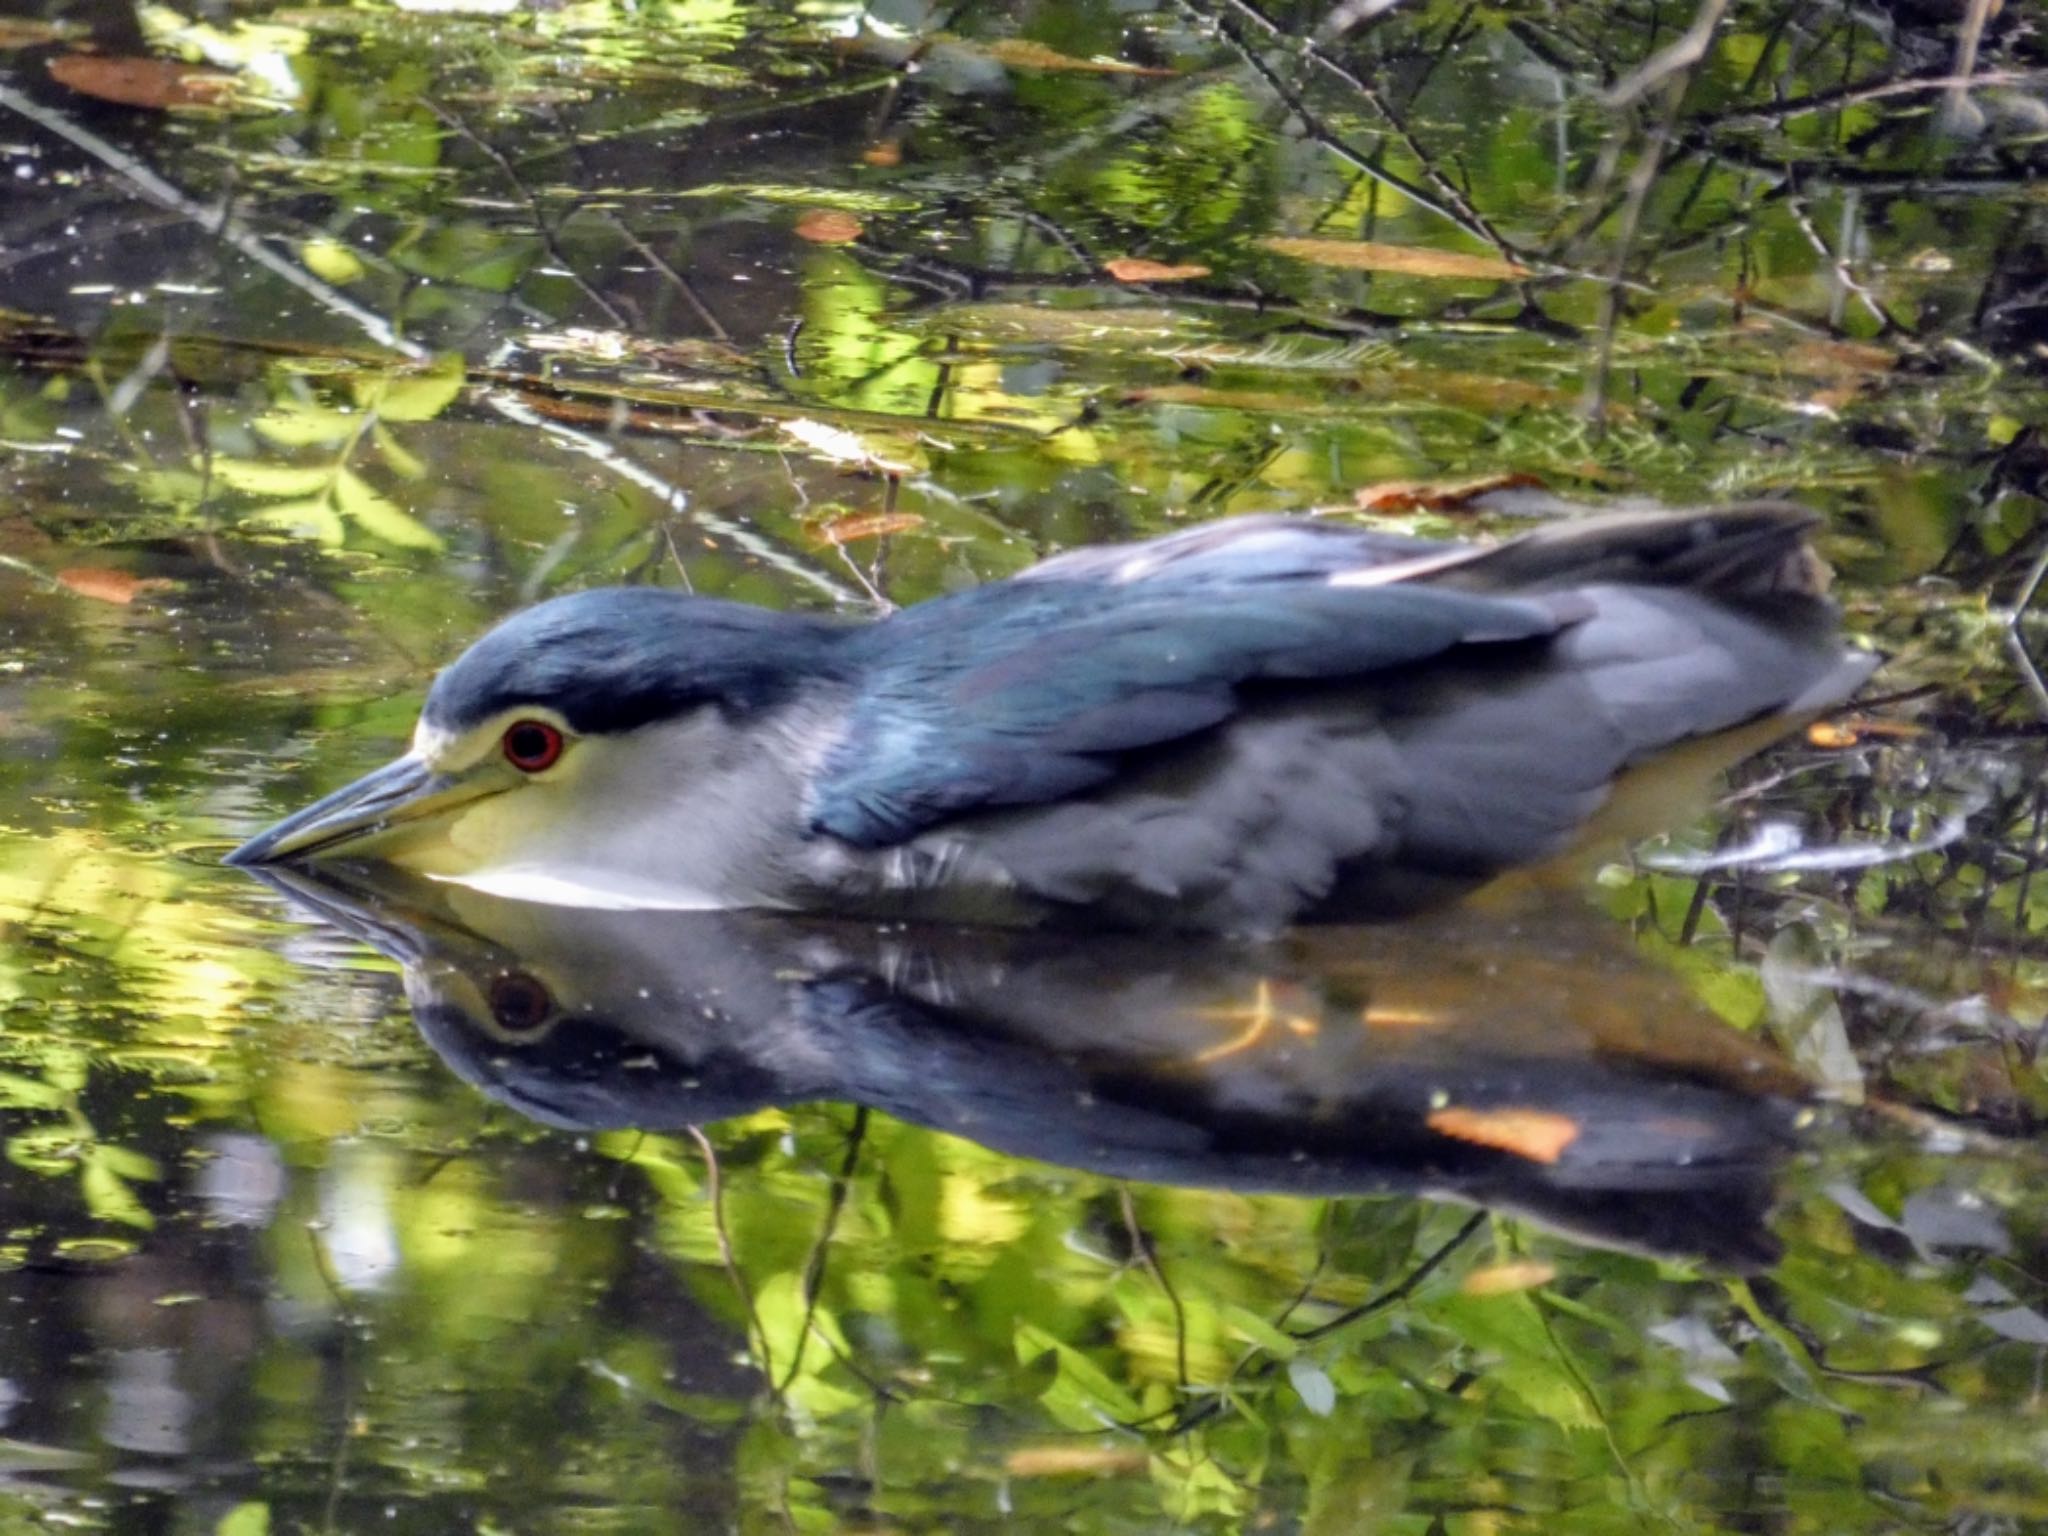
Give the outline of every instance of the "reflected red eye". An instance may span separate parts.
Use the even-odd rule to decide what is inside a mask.
[[[513,766],[526,773],[537,773],[550,767],[560,758],[565,745],[562,731],[549,723],[533,720],[520,720],[507,727],[501,741],[504,758]]]
[[[511,972],[500,976],[490,985],[489,1000],[495,1021],[504,1031],[517,1034],[533,1032],[546,1024],[554,1012],[554,1003],[546,986],[534,977],[521,972]]]

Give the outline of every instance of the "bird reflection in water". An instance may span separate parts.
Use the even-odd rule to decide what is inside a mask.
[[[1753,1270],[1776,1257],[1766,1223],[1775,1172],[1795,1147],[1811,1103],[1805,1082],[1781,1059],[1704,1013],[1676,979],[1637,960],[1613,931],[1552,913],[1534,927],[1459,911],[1393,928],[1301,930],[1278,942],[1191,947],[1184,939],[931,929],[741,912],[621,912],[537,906],[376,868],[266,874],[293,899],[399,961],[421,1034],[460,1077],[532,1119],[567,1130],[674,1129],[810,1101],[849,1101],[1016,1156],[1151,1183],[1300,1195],[1391,1194],[1455,1199],[1526,1216],[1590,1242]]]

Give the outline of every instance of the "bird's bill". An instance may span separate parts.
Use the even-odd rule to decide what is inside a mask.
[[[369,853],[369,842],[440,814],[488,789],[435,771],[419,756],[409,753],[268,828],[227,855],[226,863],[241,866],[263,865],[294,858]]]

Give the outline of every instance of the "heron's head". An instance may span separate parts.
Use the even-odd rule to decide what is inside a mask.
[[[329,857],[370,857],[457,879],[486,868],[518,868],[544,883],[555,864],[593,843],[650,836],[652,819],[688,811],[694,772],[743,772],[752,725],[831,679],[834,627],[820,621],[659,589],[602,589],[553,599],[501,622],[437,677],[424,704],[409,752],[271,827],[228,855],[240,866]]]

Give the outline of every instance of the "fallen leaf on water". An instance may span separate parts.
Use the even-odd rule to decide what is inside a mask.
[[[1540,487],[1542,483],[1538,477],[1529,473],[1507,472],[1458,481],[1390,481],[1359,488],[1354,494],[1354,503],[1361,510],[1385,512],[1446,511],[1461,509],[1479,497],[1502,490]]]
[[[1209,276],[1212,268],[1198,264],[1168,264],[1141,258],[1116,258],[1104,262],[1103,270],[1120,282],[1173,282],[1189,280]]]
[[[1091,58],[1087,59],[1066,55],[1041,42],[1022,38],[1009,38],[986,44],[968,44],[982,49],[991,57],[1008,67],[1053,72],[1074,72],[1125,75],[1158,78],[1173,78],[1178,72],[1172,69],[1139,65],[1112,59]]]
[[[1178,341],[1205,334],[1205,323],[1180,310],[1151,306],[1111,306],[1081,309],[1063,309],[1011,301],[972,301],[947,306],[913,318],[917,328],[959,337],[966,342],[1005,345],[1029,341],[1068,346],[1116,345],[1125,347]]]
[[[1033,1477],[1101,1473],[1125,1473],[1141,1470],[1148,1464],[1148,1454],[1143,1447],[1075,1444],[1055,1444],[1017,1448],[1004,1457],[1004,1470],[1013,1477]]]
[[[1789,372],[1823,378],[1857,378],[1890,371],[1899,363],[1899,355],[1894,351],[1882,346],[1860,342],[1818,338],[1799,342],[1785,349],[1782,355],[1783,365]]]
[[[696,199],[739,197],[772,204],[793,206],[812,212],[827,209],[855,214],[918,212],[923,206],[918,198],[884,189],[839,188],[778,183],[744,183],[706,183],[686,188],[658,190],[661,197]],[[565,183],[559,190],[549,194],[570,197],[584,195],[576,188]],[[653,189],[643,195],[654,196]]]
[[[827,244],[846,243],[858,240],[863,232],[863,225],[857,217],[844,211],[829,209],[810,209],[799,215],[793,230],[799,238],[815,243]]]
[[[782,432],[821,457],[839,464],[900,476],[918,473],[921,467],[908,456],[892,456],[879,444],[873,443],[850,431],[806,418],[799,418],[779,424]]]
[[[845,516],[825,523],[814,529],[814,535],[820,542],[835,546],[910,530],[923,526],[924,518],[916,514],[897,512]]]
[[[1818,748],[1837,749],[1853,747],[1871,738],[1902,740],[1916,739],[1927,734],[1926,728],[1913,723],[1870,716],[1858,715],[1831,721],[1817,721],[1808,726],[1807,737],[1810,744]]]
[[[1498,1264],[1475,1270],[1466,1275],[1459,1287],[1460,1293],[1470,1296],[1491,1296],[1516,1293],[1542,1286],[1555,1278],[1557,1271],[1553,1264],[1540,1261],[1519,1261]]]
[[[1492,411],[1522,407],[1552,407],[1572,404],[1574,397],[1561,388],[1531,380],[1425,367],[1410,367],[1362,375],[1358,381],[1361,390],[1375,398],[1411,398],[1423,404]],[[1633,414],[1624,404],[1609,403],[1608,417],[1626,417]]]
[[[140,578],[124,571],[106,568],[82,567],[59,570],[53,579],[77,595],[118,605],[130,605],[140,595],[169,587],[172,583],[160,578]]]
[[[236,78],[233,74],[166,59],[110,56],[75,53],[51,59],[47,67],[52,78],[76,92],[124,105],[155,110],[219,105],[234,92]]]
[[[1582,1128],[1571,1117],[1551,1111],[1520,1107],[1486,1109],[1451,1106],[1431,1112],[1425,1122],[1434,1131],[1451,1138],[1503,1151],[1534,1162],[1552,1165],[1579,1136]]]
[[[39,46],[66,38],[79,30],[73,24],[18,17],[0,16],[0,50],[11,50]]]
[[[1366,270],[1424,277],[1506,280],[1528,275],[1528,268],[1498,257],[1374,242],[1301,237],[1266,237],[1257,242],[1261,247],[1280,255],[1320,265],[1355,270]]]

